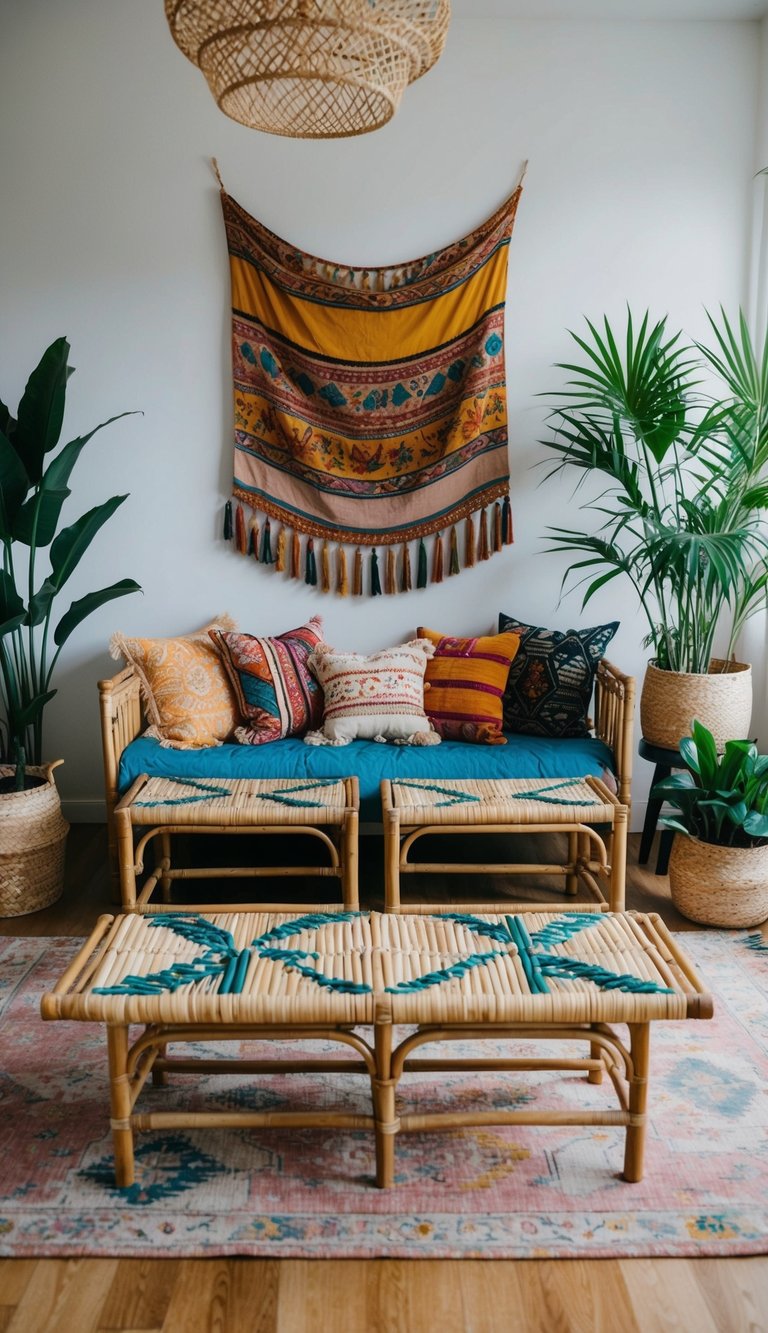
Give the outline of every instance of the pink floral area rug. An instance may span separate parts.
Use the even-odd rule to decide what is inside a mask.
[[[385,1192],[375,1189],[372,1133],[317,1129],[297,1131],[205,1130],[151,1131],[137,1137],[137,1182],[128,1190],[115,1187],[109,1122],[104,1031],[96,1024],[40,1021],[37,1006],[74,956],[77,940],[0,940],[0,1253],[7,1256],[199,1256],[229,1254],[278,1257],[601,1257],[759,1254],[768,1252],[768,947],[743,932],[686,934],[683,945],[716,997],[714,1021],[653,1024],[650,1114],[645,1181],[632,1185],[622,1182],[623,1130],[608,1127],[501,1127],[400,1135],[396,1145],[396,1187]],[[356,1075],[240,1076],[174,1077],[171,1088],[145,1088],[138,1106],[161,1108],[180,1103],[199,1108],[336,1106],[369,1111],[368,1080]],[[408,1074],[401,1083],[404,1099],[423,1108],[485,1106],[615,1105],[612,1086],[590,1087],[582,1073]]]

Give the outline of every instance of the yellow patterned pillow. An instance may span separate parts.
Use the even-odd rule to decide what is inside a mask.
[[[109,647],[113,659],[124,657],[138,676],[149,725],[144,735],[158,739],[164,747],[183,749],[216,746],[231,737],[239,721],[235,697],[225,669],[209,635],[211,628],[229,632],[237,628],[232,619],[225,614],[193,634],[168,639],[148,639],[128,638],[118,633],[112,637]]]

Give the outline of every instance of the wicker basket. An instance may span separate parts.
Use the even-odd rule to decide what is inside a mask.
[[[752,709],[752,678],[751,665],[713,659],[708,673],[684,673],[660,670],[652,663],[648,664],[640,701],[641,728],[643,737],[649,744],[677,751],[681,738],[690,734],[693,721],[698,720],[711,731],[720,750],[729,739],[742,739],[748,736]]]
[[[690,920],[704,924],[732,928],[758,925],[768,919],[768,844],[753,849],[725,847],[701,842],[697,839],[678,834],[674,838],[669,867],[672,900],[680,912]]]
[[[51,772],[61,761],[39,767],[28,766],[27,774],[46,778],[45,784],[23,791],[0,794],[0,917],[14,917],[45,909],[62,896],[65,846],[69,826],[62,816],[60,798]],[[0,777],[8,776],[14,769],[0,765]]]

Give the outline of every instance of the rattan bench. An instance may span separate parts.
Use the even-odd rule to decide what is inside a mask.
[[[476,916],[447,910],[427,917],[322,910],[308,915],[276,914],[260,920],[250,913],[105,916],[41,1008],[43,1018],[105,1022],[107,1029],[110,1099],[117,1183],[126,1186],[134,1181],[133,1131],[169,1128],[318,1126],[375,1130],[377,1184],[392,1185],[397,1133],[493,1124],[606,1125],[625,1128],[624,1179],[637,1182],[643,1170],[650,1023],[712,1016],[712,1003],[689,963],[656,915],[579,913]],[[318,1069],[361,1073],[371,1080],[372,1114],[327,1111],[251,1110],[134,1112],[135,1103],[148,1076],[163,1084],[171,1072],[294,1073]],[[583,1070],[594,1083],[607,1071],[618,1096],[619,1110],[487,1109],[397,1113],[395,1095],[401,1076],[411,1070]],[[203,1060],[168,1055],[169,1045],[230,1040],[331,1040],[353,1048],[352,1059]],[[476,1057],[470,1060],[413,1058],[413,1052],[426,1043],[489,1038],[575,1042],[589,1047],[589,1055],[545,1059]],[[628,1048],[610,1025],[629,1024]],[[418,1025],[394,1045],[394,1027]],[[129,1042],[130,1024],[143,1024],[144,1032]]]
[[[163,911],[178,909],[170,906],[172,885],[177,881],[193,881],[205,878],[332,877],[341,881],[343,907],[350,909],[358,907],[358,852],[359,796],[357,779],[240,779],[216,780],[164,778],[140,776],[116,807],[114,815],[123,910]],[[272,835],[285,833],[319,841],[326,858],[321,865],[250,865],[239,867],[175,867],[172,862],[172,835],[231,834]],[[137,877],[143,873],[146,850],[156,839],[161,851],[138,892]],[[256,903],[253,910],[312,910],[312,904]],[[156,885],[160,884],[162,903],[150,902]],[[202,910],[227,911],[229,904],[219,903]]]
[[[580,880],[600,910],[623,911],[625,904],[626,855],[628,810],[597,777],[557,779],[446,780],[433,782],[425,779],[384,781],[381,785],[385,849],[385,910],[401,911],[401,877],[406,874],[542,875],[564,877],[566,894],[577,895]],[[419,839],[437,834],[470,835],[498,833],[507,835],[559,833],[567,835],[567,859],[561,863],[440,863],[409,860],[409,852]],[[405,911],[434,910],[434,904],[407,903]],[[607,828],[607,837],[602,836],[595,826]],[[493,905],[472,910],[496,910]],[[524,905],[515,904],[514,910],[525,910]]]

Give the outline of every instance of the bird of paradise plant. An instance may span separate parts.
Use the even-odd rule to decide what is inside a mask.
[[[0,700],[4,725],[1,740],[5,759],[16,767],[11,786],[22,791],[26,784],[26,763],[41,764],[44,708],[56,693],[51,683],[62,648],[78,625],[102,604],[141,589],[133,579],[124,579],[75,600],[54,624],[55,602],[99,530],[128,496],[119,494],[90,509],[68,526],[58,529],[62,508],[70,494],[69,479],[83,448],[100,429],[128,413],[122,413],[67,443],[48,461],[58,446],[63,423],[67,382],[74,369],[68,365],[69,345],[66,338],[59,338],[49,346],[27,383],[15,417],[0,401],[0,541],[4,558],[0,572]],[[39,577],[39,557],[46,550],[48,571]]]

